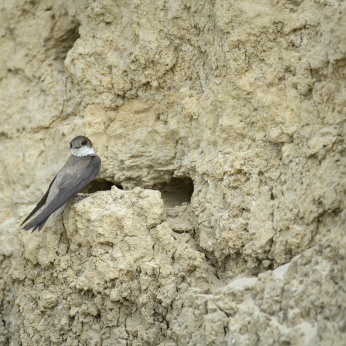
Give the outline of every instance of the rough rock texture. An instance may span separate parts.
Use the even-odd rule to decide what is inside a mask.
[[[345,294],[346,246],[345,230],[346,218],[346,3],[341,0],[245,1],[135,0],[7,0],[0,3],[0,218],[1,307],[0,345],[291,345],[343,345],[346,337],[346,298]],[[100,176],[84,192],[96,192],[78,204],[71,203],[54,215],[41,233],[27,234],[19,228],[20,221],[32,208],[69,155],[68,142],[79,133],[90,137],[103,161]]]

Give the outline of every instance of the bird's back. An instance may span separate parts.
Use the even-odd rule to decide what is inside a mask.
[[[62,168],[58,173],[50,189],[46,202],[45,207],[49,205],[49,204],[58,193],[61,185],[66,179],[69,176],[75,175],[77,171],[80,172],[84,170],[88,165],[93,156],[88,156],[80,157],[73,155],[71,155]]]

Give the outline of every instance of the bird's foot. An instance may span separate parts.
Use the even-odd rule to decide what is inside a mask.
[[[78,194],[77,194],[74,196],[78,198],[79,199],[75,202],[73,203],[76,204],[80,202],[82,200],[90,196],[91,195],[86,195],[82,196]]]

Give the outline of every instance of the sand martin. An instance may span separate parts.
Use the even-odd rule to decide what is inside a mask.
[[[25,231],[33,228],[33,233],[37,227],[39,232],[40,231],[52,213],[61,207],[72,198],[84,187],[98,175],[101,165],[101,160],[99,156],[94,153],[94,149],[91,141],[86,136],[79,136],[70,141],[70,147],[71,155],[65,164],[51,182],[47,191],[43,197],[21,225],[28,221],[43,205],[44,209],[32,220],[24,226]]]

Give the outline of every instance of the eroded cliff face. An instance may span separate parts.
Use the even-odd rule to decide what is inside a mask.
[[[345,258],[346,150],[345,144],[346,94],[346,3],[342,1],[178,1],[53,0],[25,1],[2,1],[0,27],[0,142],[1,290],[2,323],[0,330],[0,345],[289,345],[342,345],[346,336]],[[20,229],[19,224],[43,194],[54,176],[69,156],[69,140],[80,134],[89,136],[102,160],[100,176],[84,192],[95,193],[77,204],[70,203],[52,217],[41,233],[28,234]]]

